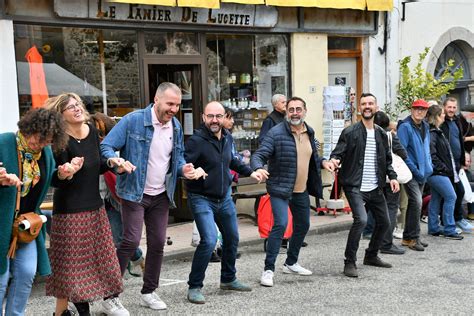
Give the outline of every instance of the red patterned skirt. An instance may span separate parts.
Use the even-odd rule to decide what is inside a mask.
[[[58,298],[67,298],[72,302],[90,302],[102,299],[123,292],[123,284],[119,265],[108,219],[104,207],[96,210],[68,214],[54,214],[52,221],[50,249],[50,258],[52,269],[52,275],[48,278],[46,286],[46,294]]]

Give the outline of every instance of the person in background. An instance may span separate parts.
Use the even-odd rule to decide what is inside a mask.
[[[400,121],[397,130],[397,134],[401,143],[407,152],[408,156],[405,162],[412,173],[413,179],[403,185],[407,193],[408,199],[402,245],[416,251],[423,251],[428,244],[420,240],[420,217],[422,205],[422,199],[423,189],[428,178],[432,174],[433,170],[430,151],[430,136],[428,123],[424,121],[429,106],[427,102],[421,98],[412,102],[411,115]]]
[[[272,96],[271,102],[273,107],[273,111],[266,117],[262,123],[261,129],[260,129],[258,141],[260,146],[262,144],[263,140],[268,132],[271,128],[285,120],[285,113],[287,100],[286,96],[280,94],[276,94]]]
[[[471,165],[471,154],[467,152],[465,154],[465,164],[463,168],[470,183],[471,187],[474,193],[474,177],[470,169]],[[468,214],[467,215],[467,219],[472,220],[470,221],[474,220],[474,203],[467,203]]]
[[[461,167],[465,165],[465,157],[464,140],[459,118],[457,111],[458,107],[456,98],[448,97],[443,102],[444,111],[446,116],[443,124],[441,124],[440,128],[448,141],[454,158],[455,168],[454,172],[458,173]],[[454,218],[457,226],[465,233],[473,233],[474,226],[464,219],[462,204],[464,193],[464,187],[460,181],[453,184],[456,195],[457,196],[454,211]]]
[[[123,239],[117,251],[122,276],[142,239],[143,223],[146,227],[147,249],[140,304],[145,307],[155,310],[165,310],[167,306],[155,291],[158,287],[163,259],[163,251],[166,240],[166,231],[168,223],[169,207],[176,207],[174,200],[174,194],[178,177],[184,177],[188,179],[197,179],[196,171],[192,164],[186,164],[183,155],[183,133],[181,125],[175,117],[181,106],[182,94],[180,88],[171,82],[163,82],[157,88],[153,102],[145,108],[128,114],[121,119],[108,134],[100,144],[102,156],[110,162],[112,166],[118,166],[127,171],[117,177],[117,196],[121,198],[122,204]],[[121,158],[116,157],[119,150]]]
[[[113,242],[110,226],[99,191],[99,175],[109,170],[105,159],[101,159],[99,147],[99,136],[96,127],[88,123],[88,115],[79,96],[74,93],[64,93],[47,100],[46,107],[62,115],[66,124],[66,131],[69,136],[67,149],[55,155],[56,164],[61,165],[71,161],[73,176],[60,169],[53,175],[52,184],[55,188],[53,199],[53,215],[50,239],[50,257],[52,268],[52,275],[47,279],[46,294],[56,297],[56,315],[68,315],[68,301],[73,302],[80,315],[90,315],[89,303],[103,298],[102,310],[105,314],[117,316],[121,315],[128,316],[129,312],[123,306],[117,296],[123,289],[122,280]],[[121,164],[117,157],[114,161],[115,165]],[[120,167],[116,171],[125,172],[124,168]]]
[[[0,312],[3,316],[3,302],[6,302],[5,309],[5,315],[23,315],[30,295],[34,278],[37,273],[42,276],[50,275],[51,269],[45,244],[46,232],[46,225],[43,225],[42,230],[36,239],[29,243],[19,243],[14,258],[8,258],[7,254],[11,243],[12,227],[15,216],[17,191],[20,190],[20,199],[19,214],[30,212],[41,214],[40,207],[47,193],[51,180],[56,169],[51,144],[55,152],[63,150],[67,144],[67,136],[62,116],[54,111],[43,109],[29,110],[18,122],[18,132],[0,134],[0,261]],[[72,166],[68,162],[59,166],[60,170],[65,170]],[[23,172],[19,175],[19,164]]]
[[[429,107],[426,119],[430,126],[430,147],[431,157],[433,164],[433,174],[427,179],[431,189],[431,200],[429,204],[428,223],[428,234],[435,236],[439,236],[443,235],[446,239],[461,240],[464,238],[456,232],[456,225],[454,219],[454,210],[456,199],[456,194],[453,186],[460,181],[455,165],[453,155],[448,141],[439,127],[444,122],[445,114],[443,107],[435,104]],[[439,225],[439,218],[441,207],[442,203],[443,229]]]
[[[104,204],[110,224],[114,243],[116,248],[118,248],[123,238],[123,232],[122,213],[121,200],[116,193],[116,175],[112,170],[108,170],[104,174],[100,176],[100,182],[99,184],[101,196],[104,201]],[[108,116],[100,112],[95,112],[91,117],[91,121],[97,129],[100,141],[102,141],[105,137],[116,124],[115,120]],[[145,264],[143,255],[143,251],[138,246],[132,257],[127,269],[131,276],[142,276]]]

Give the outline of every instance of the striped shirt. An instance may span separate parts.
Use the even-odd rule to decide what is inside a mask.
[[[376,171],[376,148],[375,133],[375,129],[367,129],[367,135],[365,151],[364,158],[363,171],[360,192],[370,192],[378,187],[378,181]]]

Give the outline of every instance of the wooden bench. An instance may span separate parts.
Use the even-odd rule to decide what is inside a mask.
[[[241,217],[250,218],[257,226],[258,218],[258,208],[261,197],[267,193],[265,186],[265,181],[263,181],[259,184],[256,180],[250,177],[245,177],[243,178],[239,178],[238,183],[232,183],[232,198],[235,205],[238,199],[255,199],[254,208],[254,215],[249,214],[245,213],[238,213],[237,216]],[[246,186],[247,188],[250,186],[258,186],[258,189],[253,188],[247,191],[239,191]]]

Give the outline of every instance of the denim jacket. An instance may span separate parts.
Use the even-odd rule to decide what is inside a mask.
[[[101,143],[101,153],[106,159],[116,157],[115,151],[120,151],[120,157],[129,161],[136,166],[136,170],[130,174],[125,173],[117,176],[117,195],[126,200],[137,202],[142,201],[146,179],[148,159],[150,152],[150,147],[154,132],[151,111],[153,104],[151,104],[144,109],[138,110],[128,114],[119,121],[117,125],[113,128]],[[185,163],[183,152],[183,134],[181,125],[177,119],[172,117],[173,131],[173,146],[170,167],[165,178],[165,185],[168,198],[172,208],[176,207],[174,200],[174,194],[177,178],[182,176],[182,168]]]

